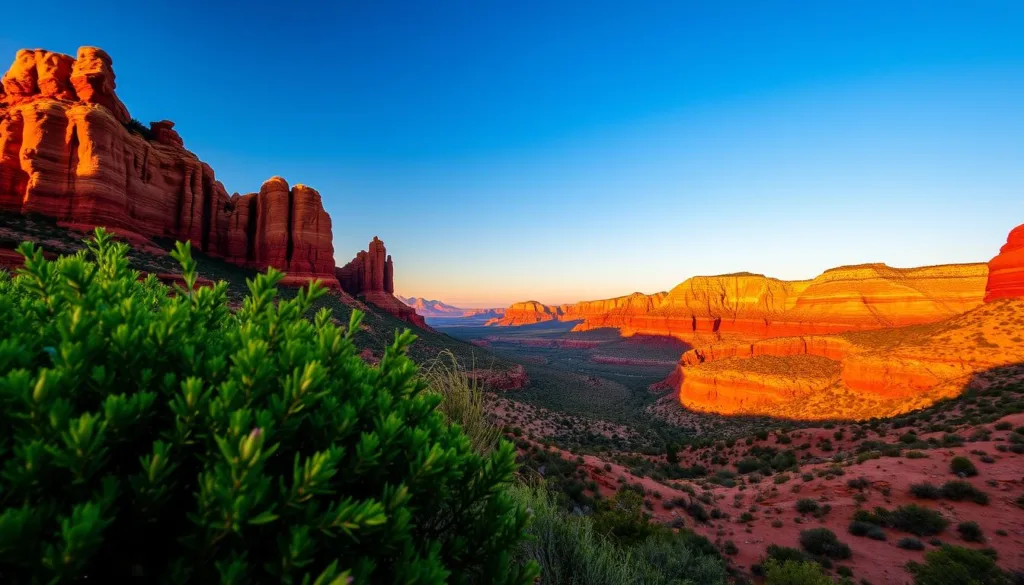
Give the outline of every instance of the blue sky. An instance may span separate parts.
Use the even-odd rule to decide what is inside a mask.
[[[395,258],[397,291],[467,306],[503,305],[516,300],[563,302],[669,289],[689,276],[746,270],[786,278],[809,278],[835,265],[882,261],[898,266],[989,260],[1024,213],[1024,2],[599,2],[471,1],[421,2],[51,2],[43,13],[25,1],[6,8],[0,53],[10,59],[18,47],[42,47],[74,54],[79,45],[99,45],[113,56],[120,96],[137,119],[174,119],[187,147],[211,164],[229,191],[250,192],[274,174],[318,188],[334,221],[336,259],[341,265],[378,234]]]

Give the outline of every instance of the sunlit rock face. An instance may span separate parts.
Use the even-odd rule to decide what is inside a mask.
[[[986,302],[1004,298],[1024,297],[1024,225],[1020,225],[1010,232],[1006,243],[1001,249],[999,254],[989,262],[989,275],[985,298]]]
[[[258,268],[275,267],[289,274],[286,282],[303,282],[316,277],[336,287],[331,220],[317,191],[303,185],[290,186],[280,177],[271,178],[255,193],[229,195],[210,167],[184,148],[182,139],[167,120],[154,122],[147,128],[132,122],[127,109],[117,96],[113,62],[103,50],[83,46],[75,57],[43,50],[20,50],[0,84],[0,210],[49,216],[70,227],[105,226],[130,239],[144,240],[156,237],[190,240],[196,249],[236,264]]]

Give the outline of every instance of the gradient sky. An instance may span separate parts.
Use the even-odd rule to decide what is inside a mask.
[[[465,306],[497,306],[528,299],[557,303],[669,289],[689,276],[746,270],[784,278],[808,278],[836,265],[881,261],[899,267],[990,259],[1024,214],[1024,2],[1012,1],[601,2],[465,0],[424,1],[70,2],[52,0],[4,7],[0,53],[6,61],[21,47],[41,47],[73,54],[80,45],[101,46],[113,56],[120,96],[136,119],[174,119],[187,147],[211,164],[229,192],[251,192],[273,174],[318,188],[334,221],[336,261],[343,265],[376,234],[395,258],[397,291]]]

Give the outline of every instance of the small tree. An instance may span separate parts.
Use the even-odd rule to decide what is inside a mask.
[[[250,295],[236,312],[229,310],[225,283],[196,289],[196,264],[186,243],[171,254],[181,263],[185,285],[171,289],[128,268],[127,249],[98,228],[86,251],[51,262],[31,243],[19,247],[26,263],[16,279],[0,272],[0,460],[5,462],[0,479],[0,583],[113,582],[135,576],[154,583],[473,583],[528,584],[536,576],[535,566],[516,566],[508,558],[526,530],[527,512],[512,502],[505,489],[515,471],[513,446],[502,441],[488,456],[479,455],[459,426],[447,424],[405,350],[415,337],[407,331],[397,335],[376,368],[362,362],[352,339],[362,316],[354,311],[347,330],[336,327],[326,308],[309,321],[304,316],[326,291],[314,283],[289,300],[275,300],[282,273],[271,270],[249,282]]]
[[[1010,582],[1005,573],[997,567],[993,558],[983,552],[956,546],[943,545],[941,549],[928,552],[925,556],[925,563],[909,562],[907,568],[914,578],[915,585],[958,585],[962,584],[979,585],[1006,585]]]

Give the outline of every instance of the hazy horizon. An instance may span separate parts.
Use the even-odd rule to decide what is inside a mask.
[[[257,0],[240,9],[191,1],[160,5],[113,2],[88,5],[57,0],[47,6],[60,18],[39,19],[36,7],[21,2],[4,13],[16,26],[0,33],[0,54],[12,61],[16,49],[40,47],[73,54],[80,45],[102,46],[113,57],[119,96],[141,121],[172,119],[188,148],[211,165],[229,192],[252,192],[274,174],[318,189],[333,220],[336,263],[343,265],[376,234],[394,257],[397,292],[465,307],[501,307],[524,299],[555,304],[669,290],[690,276],[747,271],[789,280],[811,278],[833,266],[879,262],[898,267],[988,261],[1024,217],[1024,48],[1019,36],[1024,4],[1007,2],[902,4],[863,2],[843,7],[806,2],[696,6],[665,2],[486,5],[460,1],[442,4],[309,2],[288,10]]]

